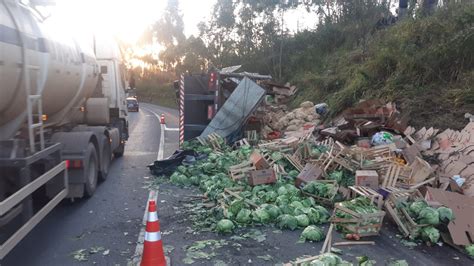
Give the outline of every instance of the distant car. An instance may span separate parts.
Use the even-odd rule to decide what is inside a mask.
[[[126,99],[127,101],[127,105],[128,111],[133,111],[138,112],[139,110],[139,104],[136,98],[134,98],[130,97]]]

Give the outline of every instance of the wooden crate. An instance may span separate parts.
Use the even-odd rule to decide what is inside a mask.
[[[284,158],[297,170],[300,172],[302,171],[304,167],[298,159],[291,155],[284,154]]]
[[[385,209],[398,226],[399,229],[405,237],[416,237],[420,228],[428,226],[425,224],[419,224],[415,222],[405,209],[397,207],[397,203],[401,201],[413,201],[419,199],[424,199],[420,192],[417,190],[399,190],[397,191],[392,191],[387,198],[384,205]]]
[[[391,163],[385,173],[381,187],[385,188],[390,187],[396,187],[399,183],[399,179],[402,178],[409,178],[411,170],[408,166],[396,163]]]
[[[249,172],[252,171],[256,170],[255,166],[250,162],[248,161],[246,161],[242,163],[237,165],[231,166],[229,169],[229,173],[232,178],[235,181],[244,178],[248,177]]]
[[[371,236],[378,235],[383,223],[383,219],[385,215],[385,211],[379,211],[375,213],[367,214],[361,214],[353,211],[344,207],[340,203],[336,203],[331,221],[333,223],[344,228],[345,230],[354,234],[357,234],[362,237],[367,236]],[[335,216],[337,211],[345,213],[350,215],[354,218],[340,218]]]
[[[250,146],[250,145],[247,139],[245,138],[244,138],[240,140],[235,142],[233,146],[234,149],[238,149],[243,147],[246,146]]]
[[[311,194],[307,192],[304,191],[303,188],[300,188],[302,194],[306,196],[311,197],[318,203],[328,207],[333,207],[334,205],[333,199],[336,196],[339,189],[339,185],[338,187],[336,180],[318,180],[313,182],[325,183],[329,183],[334,185],[334,187],[330,194],[330,197],[328,198],[321,197],[317,195]]]
[[[260,141],[261,143],[257,146],[261,149],[267,149],[272,151],[289,152],[293,152],[294,148],[287,144],[286,144],[281,140],[283,139],[277,139],[270,142],[266,141]]]
[[[376,191],[368,187],[356,186],[351,186],[349,187],[352,193],[351,198],[356,198],[354,197],[360,196],[365,197],[370,199],[370,201],[380,209],[382,209],[384,201],[383,196]]]
[[[337,141],[329,148],[331,149],[324,154],[325,159],[322,163],[324,173],[327,174],[341,167],[342,167],[354,173],[358,168],[360,163],[353,159],[353,155],[351,151],[348,147]]]
[[[208,138],[208,143],[210,143],[214,150],[220,150],[222,148],[220,143],[223,142],[225,143],[225,141],[221,136],[216,133],[212,133],[208,135],[207,140]]]

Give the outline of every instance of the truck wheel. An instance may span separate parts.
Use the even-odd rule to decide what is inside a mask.
[[[101,181],[105,181],[107,178],[109,171],[111,160],[111,150],[110,143],[106,141],[106,143],[104,143],[104,149],[102,153],[101,164],[101,169],[99,173],[99,180]]]
[[[126,144],[121,141],[120,145],[117,147],[113,154],[114,154],[114,157],[119,158],[117,157],[122,157],[124,153],[125,145]]]
[[[122,157],[124,153],[125,146],[125,142],[123,138],[123,136],[127,129],[126,126],[125,122],[122,120],[120,120],[115,123],[119,130],[120,134],[120,143],[119,145],[113,152],[115,158]]]
[[[98,166],[99,166],[98,162],[98,158],[95,147],[92,143],[89,143],[86,154],[86,160],[87,160],[84,165],[84,170],[83,170],[86,178],[85,187],[85,193],[86,197],[92,197],[95,191],[97,186],[98,176]]]

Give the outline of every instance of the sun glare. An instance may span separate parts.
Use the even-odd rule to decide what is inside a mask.
[[[148,25],[152,24],[160,15],[166,3],[165,1],[149,0],[56,0],[56,6],[51,8],[51,16],[48,22],[55,30],[76,35],[105,34],[114,36],[127,43],[134,44]]]

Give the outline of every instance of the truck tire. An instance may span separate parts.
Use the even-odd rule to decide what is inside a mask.
[[[119,145],[113,152],[115,158],[122,157],[124,153],[125,147],[125,142],[122,138],[124,132],[126,132],[126,126],[124,121],[120,120],[117,124],[118,124],[117,126],[119,130],[120,134],[120,143]]]
[[[111,147],[109,142],[107,141],[106,140],[103,146],[103,150],[101,154],[102,156],[100,165],[99,180],[101,181],[105,181],[107,178],[109,171],[111,160],[111,155],[112,157],[111,151]]]
[[[115,153],[113,153],[115,158],[122,157],[124,153],[125,145],[126,144],[121,141],[121,142],[118,148],[113,152]]]
[[[86,154],[86,160],[84,165],[84,169],[83,169],[85,177],[85,181],[84,188],[85,196],[89,198],[92,197],[97,187],[98,175],[99,169],[99,165],[98,158],[95,146],[89,142]]]

